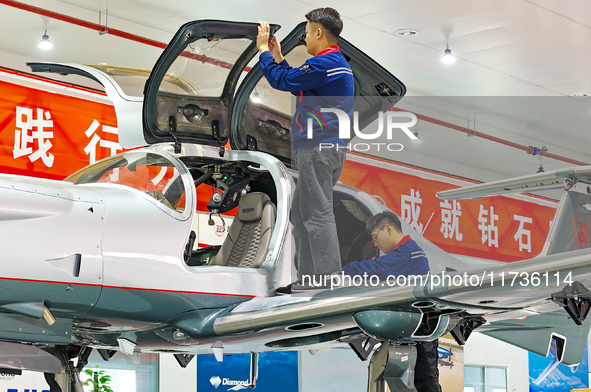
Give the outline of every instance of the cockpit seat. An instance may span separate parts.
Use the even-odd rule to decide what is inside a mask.
[[[241,197],[238,207],[238,212],[230,228],[226,238],[211,265],[258,268],[263,262],[267,253],[276,218],[276,208],[266,193],[258,192],[252,192]]]

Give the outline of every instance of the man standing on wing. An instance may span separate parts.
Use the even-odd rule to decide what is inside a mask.
[[[296,246],[298,277],[299,283],[294,288],[310,288],[326,276],[341,271],[340,253],[333,210],[333,188],[341,173],[345,159],[347,141],[339,138],[339,123],[337,113],[321,109],[338,109],[352,116],[354,103],[354,85],[352,71],[336,42],[343,26],[339,13],[331,8],[319,8],[307,13],[306,38],[307,52],[314,56],[297,68],[292,68],[283,57],[278,40],[274,37],[269,42],[270,28],[268,22],[260,22],[257,44],[260,55],[260,66],[267,80],[273,88],[290,92],[296,96],[296,111],[292,119],[291,130],[298,175],[290,219],[294,226],[293,230]],[[291,292],[291,286],[287,290],[277,292]]]
[[[364,273],[378,277],[380,281],[385,281],[390,276],[402,275],[406,276],[415,275],[426,275],[429,271],[429,266],[427,258],[424,252],[411,237],[403,234],[399,217],[391,211],[385,211],[370,218],[366,224],[366,228],[371,234],[373,243],[385,254],[372,260],[354,261],[343,267],[343,273],[349,276],[364,275]],[[415,373],[414,384],[418,392],[442,392],[439,384],[438,359],[438,340],[417,343],[417,358],[415,366]]]

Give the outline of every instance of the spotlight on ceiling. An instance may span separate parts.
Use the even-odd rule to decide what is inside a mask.
[[[50,49],[53,47],[53,43],[49,40],[49,36],[47,34],[47,30],[45,30],[45,32],[42,37],[41,41],[38,43],[38,47],[41,49],[46,50]]]
[[[541,173],[546,171],[544,169],[541,163],[537,171],[537,173]]]
[[[417,34],[418,34],[418,30],[412,29],[399,29],[394,32],[395,35],[400,37],[404,37],[413,36]]]
[[[456,58],[452,53],[450,49],[449,50],[449,45],[447,44],[445,49],[444,54],[441,58],[441,61],[446,64],[450,64],[454,62],[455,62]]]

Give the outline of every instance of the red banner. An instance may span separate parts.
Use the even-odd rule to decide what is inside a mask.
[[[340,181],[384,200],[385,204],[415,229],[436,245],[450,253],[503,261],[514,261],[535,256],[542,250],[555,210],[551,201],[536,203],[533,197],[530,201],[517,198],[500,196],[474,200],[448,201],[437,198],[436,192],[459,187],[450,183],[451,177],[429,173],[428,177],[438,177],[442,180],[430,179],[420,175],[421,171],[384,161],[364,158],[349,153]]]
[[[0,171],[6,173],[60,179],[98,160],[123,151],[119,145],[114,108],[110,105],[24,86],[0,80],[0,157]]]

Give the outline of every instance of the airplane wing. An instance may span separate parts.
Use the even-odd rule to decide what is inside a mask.
[[[484,334],[542,356],[547,356],[550,352],[553,345],[557,348],[557,361],[568,365],[579,364],[586,348],[586,343],[590,325],[576,325],[563,311],[554,313],[532,314],[524,317],[493,322],[479,328],[478,331]]]
[[[591,283],[591,253],[583,249],[575,251],[505,264],[490,269],[469,272],[443,272],[402,281],[371,282],[345,287],[341,284],[334,288],[285,296],[256,298],[222,309],[202,309],[186,312],[154,328],[134,331],[138,349],[156,352],[169,352],[180,357],[200,353],[233,353],[312,349],[350,345],[361,358],[369,356],[377,341],[407,343],[433,340],[449,332],[462,344],[476,328],[487,335],[542,355],[547,355],[553,347],[560,362],[570,365],[580,363],[590,326],[583,323],[591,302],[591,293],[587,288]],[[104,331],[92,337],[103,351],[116,344],[125,334]],[[378,339],[368,348],[363,347],[369,337]]]
[[[559,340],[561,361],[569,365],[580,362],[589,327],[583,323],[590,303],[591,293],[586,289],[591,283],[591,253],[582,250],[510,263],[483,271],[442,273],[420,277],[402,284],[383,282],[352,287],[343,287],[282,297],[256,298],[207,317],[189,313],[169,322],[169,326],[193,337],[206,347],[217,342],[228,352],[232,352],[232,344],[239,344],[242,349],[250,344],[269,350],[303,349],[348,342],[350,337],[365,334],[381,340],[404,342],[431,341],[452,330],[456,339],[465,340],[473,329],[481,326],[483,333],[543,355],[547,354],[552,340]]]
[[[579,180],[587,182],[591,182],[591,166],[583,166],[540,173],[491,182],[438,192],[437,196],[443,199],[456,199],[479,198],[510,193],[528,192],[547,189],[559,189],[565,187],[571,187]]]

